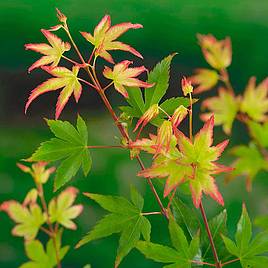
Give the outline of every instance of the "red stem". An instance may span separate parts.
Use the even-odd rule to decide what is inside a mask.
[[[109,101],[106,96],[97,79],[94,68],[93,71],[94,75],[91,73],[83,57],[80,52],[71,35],[67,25],[64,28],[70,40],[82,63],[83,64],[85,64],[85,69],[89,76],[92,81],[96,87],[95,88],[96,90],[99,94],[104,103],[112,117],[122,136],[129,142],[130,140],[128,134],[122,125],[119,121],[117,116],[114,111]],[[147,179],[147,180],[150,187],[160,207],[162,213],[167,219],[168,217],[166,211],[156,191],[150,178]],[[138,155],[137,157],[136,157],[142,169],[144,170],[145,168],[142,161]]]
[[[238,258],[231,260],[224,263],[221,265],[223,266],[236,262],[240,260],[241,259]]]
[[[216,262],[215,264],[216,268],[221,268],[222,266],[220,262],[218,257],[217,252],[213,239],[208,222],[205,211],[201,200],[200,207],[200,209],[205,226],[207,233],[211,246],[214,258]]]

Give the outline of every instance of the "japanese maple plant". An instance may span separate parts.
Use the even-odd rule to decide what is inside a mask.
[[[147,258],[164,264],[165,268],[206,266],[217,267],[268,267],[268,235],[267,230],[252,236],[252,224],[244,203],[234,239],[230,239],[226,225],[226,209],[208,221],[202,201],[203,195],[208,195],[221,206],[224,206],[224,198],[220,192],[215,180],[216,174],[225,173],[225,181],[230,181],[240,175],[246,176],[246,190],[251,190],[253,180],[259,171],[268,169],[267,161],[268,133],[267,113],[268,109],[268,79],[256,86],[255,78],[250,79],[243,96],[236,96],[230,81],[227,69],[232,61],[231,39],[217,40],[213,35],[197,35],[204,56],[211,69],[199,69],[189,78],[183,77],[177,91],[178,96],[163,100],[169,85],[169,73],[171,62],[176,53],[170,54],[149,71],[143,66],[133,67],[133,61],[125,60],[115,63],[111,53],[114,49],[131,53],[142,59],[142,55],[129,45],[117,40],[122,34],[131,29],[143,28],[141,24],[123,23],[111,26],[111,16],[105,15],[94,29],[94,33],[80,32],[91,49],[89,57],[83,56],[70,31],[66,16],[57,9],[59,24],[47,30],[40,30],[48,42],[26,44],[25,48],[42,54],[41,58],[31,65],[29,72],[39,67],[52,77],[42,83],[31,92],[25,107],[25,113],[36,98],[49,91],[60,91],[56,106],[55,119],[45,119],[53,135],[50,140],[43,142],[31,156],[17,166],[23,171],[27,173],[33,178],[34,186],[27,194],[23,203],[13,200],[2,202],[1,209],[17,224],[12,231],[12,235],[24,237],[25,248],[29,261],[19,267],[24,268],[42,267],[46,268],[62,267],[62,261],[70,246],[62,246],[63,229],[77,229],[73,220],[82,212],[82,205],[74,203],[79,190],[70,186],[62,190],[81,168],[85,176],[90,172],[92,162],[90,152],[94,149],[117,148],[128,150],[131,161],[136,161],[141,168],[137,175],[149,186],[160,210],[151,212],[143,211],[144,199],[134,186],[130,186],[130,200],[120,196],[109,196],[83,189],[84,195],[98,203],[108,214],[97,222],[95,226],[81,239],[77,238],[76,249],[90,242],[116,233],[120,235],[114,267],[118,267],[131,250],[136,248]],[[96,91],[110,114],[114,124],[121,134],[120,142],[114,145],[96,146],[88,143],[87,126],[82,117],[78,115],[76,126],[67,121],[58,120],[71,95],[78,102],[82,94],[91,94],[88,89]],[[250,145],[241,145],[230,150],[236,159],[229,167],[219,163],[219,158],[228,145],[228,139],[213,145],[213,133],[214,125],[221,125],[225,134],[230,135],[234,120],[239,120],[248,127],[251,138]],[[167,222],[171,245],[167,246],[151,241],[151,217],[164,217]],[[200,117],[205,123],[197,133],[193,133],[193,108],[198,99],[192,94],[198,94],[218,87],[218,95],[204,100],[201,105],[202,109]],[[120,113],[111,105],[106,92],[115,89],[128,104],[119,107]],[[54,172],[54,197],[47,203],[43,186]],[[262,216],[256,219],[256,224],[265,229],[268,227],[268,216]],[[39,232],[44,232],[48,237],[45,247],[38,238]],[[141,158],[145,152],[151,158],[151,164],[146,167]],[[54,32],[65,31],[68,41],[62,41]],[[71,49],[78,55],[74,60],[66,55]],[[147,136],[146,127],[149,123],[155,130]],[[192,204],[183,202],[185,196],[191,196]],[[148,75],[146,82],[137,77],[143,73]],[[181,128],[181,121],[188,125],[188,132]],[[103,65],[97,65],[99,57],[107,62]],[[97,68],[102,70],[103,77],[99,79],[100,73],[95,72]],[[55,162],[58,167],[50,166]],[[62,67],[65,61],[68,67]]]

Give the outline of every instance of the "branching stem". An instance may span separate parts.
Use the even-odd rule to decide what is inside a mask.
[[[200,205],[200,209],[201,213],[205,226],[210,243],[212,250],[215,262],[215,266],[216,268],[220,268],[222,267],[218,257],[217,252],[213,239],[210,229],[205,211],[201,200]],[[192,118],[193,105],[192,96],[190,92],[189,94],[190,105],[189,116],[189,132],[190,140],[193,141]]]
[[[47,229],[41,227],[41,229],[49,235],[53,242],[53,244],[55,251],[56,260],[57,264],[57,268],[61,268],[62,267],[61,265],[59,252],[59,248],[58,248],[56,239],[57,231],[56,229],[54,230],[53,226],[50,220],[47,203],[46,202],[43,189],[42,183],[36,182],[36,184],[38,191],[40,199],[42,206],[47,218],[47,223],[49,228],[49,232]]]
[[[96,61],[96,56],[95,56],[92,70],[93,74],[92,74],[85,61],[80,51],[72,37],[68,27],[67,24],[64,27],[65,30],[75,50],[83,65],[85,65],[84,69],[85,69],[95,87],[94,87],[99,94],[101,98],[113,119],[121,134],[123,138],[125,138],[129,144],[130,139],[128,134],[127,132],[120,122],[104,92],[97,78],[94,66]],[[163,205],[161,200],[157,193],[153,184],[150,178],[147,178],[147,181],[153,194],[154,195],[161,210],[161,212],[167,219],[168,217],[166,210]],[[138,155],[136,158],[139,163],[142,170],[146,169],[145,168],[143,163],[140,157]]]
[[[240,260],[241,259],[237,258],[232,260],[231,260],[224,263],[222,263],[222,267],[229,264],[236,262]]]

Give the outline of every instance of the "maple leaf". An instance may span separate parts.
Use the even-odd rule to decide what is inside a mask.
[[[159,244],[154,243],[147,241],[139,241],[136,246],[137,249],[148,258],[158,262],[168,264],[163,267],[165,268],[191,268],[192,266],[191,261],[198,255],[199,245],[199,232],[194,237],[189,244],[187,240],[183,231],[170,214],[169,221],[169,229],[170,237],[173,247],[170,247]]]
[[[47,163],[45,162],[39,162],[32,164],[31,168],[20,163],[17,163],[17,165],[23,172],[28,173],[32,176],[35,182],[38,183],[45,184],[48,180],[51,174],[54,173],[55,169],[55,167],[51,167],[47,169],[46,168]]]
[[[233,94],[229,93],[226,89],[220,87],[219,91],[219,95],[216,97],[209,98],[205,100],[202,104],[202,108],[204,109],[205,108],[209,110],[209,112],[205,113],[200,116],[203,121],[207,121],[209,119],[212,114],[214,114],[215,118],[215,125],[222,125],[224,132],[229,135],[231,132],[233,122],[239,110],[239,99],[236,98]]]
[[[223,40],[217,40],[214,36],[210,34],[208,35],[204,35],[198,34],[197,36],[205,58],[208,63],[214,68],[219,70],[223,69],[227,67],[231,64],[232,57],[232,53],[231,42],[230,38],[228,37]]]
[[[137,56],[138,57],[143,58],[140,53],[130,46],[121,42],[115,40],[119,37],[124,33],[130,29],[138,29],[144,27],[140,24],[133,24],[128,22],[115,25],[111,27],[111,19],[109,15],[105,15],[96,27],[95,27],[93,36],[87,32],[81,32],[82,36],[89,42],[94,45],[95,49],[95,55],[98,55],[103,58],[110,63],[115,63],[112,57],[108,51],[111,50],[118,50],[127,51]]]
[[[38,240],[27,241],[25,244],[25,248],[26,254],[30,260],[22,265],[18,268],[52,268],[56,266],[57,264],[57,258],[56,256],[54,243],[52,238],[47,242],[46,247],[46,251],[44,248],[41,242]],[[69,246],[65,246],[61,248],[61,241],[62,229],[61,231],[60,229],[55,238],[56,245],[59,250],[59,259],[62,260],[68,251],[69,250]]]
[[[125,87],[125,86],[130,87],[139,87],[148,88],[153,86],[153,84],[147,83],[135,78],[136,77],[143,72],[147,70],[144,66],[139,67],[129,68],[127,67],[133,62],[126,60],[116,64],[113,68],[113,70],[110,68],[106,66],[103,72],[103,75],[107,78],[113,80],[114,86],[116,90],[126,98],[128,98],[128,93]]]
[[[258,123],[253,121],[249,121],[247,124],[249,128],[251,136],[255,139],[258,144],[259,145],[263,147],[268,147],[268,122],[266,122],[263,124]]]
[[[249,146],[242,145],[234,147],[230,151],[231,154],[237,157],[237,159],[233,162],[232,166],[234,167],[234,171],[229,175],[226,178],[226,182],[228,182],[232,180],[238,176],[241,175],[246,177],[246,187],[248,191],[251,191],[253,181],[261,170],[268,170],[268,166],[267,161],[262,155],[255,144],[250,142]]]
[[[227,140],[221,143],[216,146],[212,146],[213,138],[214,117],[212,116],[204,125],[202,129],[195,135],[193,143],[183,133],[178,130],[176,133],[177,141],[179,149],[176,154],[168,155],[161,155],[153,161],[152,167],[142,171],[137,175],[151,178],[156,177],[163,178],[168,177],[165,188],[164,196],[167,196],[170,192],[172,190],[180,184],[186,181],[189,181],[192,194],[193,202],[196,207],[199,207],[201,201],[202,193],[208,194],[219,203],[223,206],[224,202],[223,199],[214,181],[214,178],[210,175],[232,170],[232,169],[219,164],[215,162],[217,160],[228,143]]]
[[[118,267],[122,260],[135,246],[141,236],[141,234],[146,241],[150,241],[151,225],[148,219],[142,215],[142,211],[144,203],[144,200],[134,187],[131,188],[131,202],[122,197],[112,196],[107,196],[89,193],[85,193],[85,195],[93,200],[110,213],[100,220],[90,232],[80,241],[76,247],[79,247],[94,240],[109,236],[115,233],[121,233],[119,241],[119,245],[115,262],[115,267]]]
[[[233,255],[239,258],[241,264],[243,268],[262,268],[268,266],[268,257],[263,255],[267,254],[268,248],[268,231],[259,233],[252,239],[252,225],[246,209],[245,205],[243,205],[242,213],[238,223],[236,232],[235,237],[235,242],[222,234],[222,238],[227,250]]]
[[[73,206],[73,204],[77,195],[78,191],[76,188],[72,187],[68,187],[67,189],[60,193],[58,197],[51,200],[48,207],[50,218],[51,223],[57,222],[66,228],[75,230],[77,228],[75,224],[72,220],[73,219],[77,217],[82,211],[83,210],[83,206],[81,205],[77,205]]]
[[[71,47],[69,43],[68,42],[64,42],[58,37],[49,31],[47,30],[42,29],[41,31],[47,39],[50,44],[51,45],[49,45],[45,43],[33,44],[26,44],[25,46],[26,50],[32,50],[40,53],[44,55],[45,55],[38,60],[32,65],[30,66],[28,70],[29,72],[36,68],[47,65],[51,64],[51,67],[56,67],[58,64],[64,52],[69,51]]]
[[[268,118],[266,114],[268,111],[268,100],[267,96],[268,92],[268,78],[264,79],[257,87],[256,84],[256,79],[255,77],[251,77],[246,88],[244,92],[243,98],[242,98],[240,110],[245,113],[251,118],[255,121],[259,122],[263,122],[267,120],[267,118]]]
[[[29,97],[25,107],[25,114],[29,106],[34,99],[43,94],[50,91],[54,91],[63,88],[60,94],[56,105],[56,109],[55,118],[58,119],[62,111],[69,99],[72,94],[74,95],[76,102],[78,102],[82,92],[82,87],[77,77],[79,70],[79,66],[73,66],[72,71],[64,67],[57,67],[53,68],[44,66],[41,68],[55,77],[51,78],[44,82],[34,89],[32,91]]]
[[[20,203],[14,200],[9,200],[11,201],[6,201],[0,205],[0,211],[5,211],[9,216],[17,225],[13,228],[12,233],[13,235],[17,236],[21,236],[25,238],[27,240],[31,240],[35,238],[38,232],[40,227],[44,224],[46,220],[46,216],[42,212],[41,208],[35,203],[34,204],[30,204],[29,208],[20,204]]]
[[[205,123],[203,127],[195,136],[192,143],[182,132],[178,131],[177,138],[178,136],[178,145],[181,152],[185,157],[185,164],[191,165],[193,170],[193,175],[190,179],[190,186],[192,193],[193,202],[196,207],[199,207],[201,200],[202,196],[202,192],[209,195],[220,204],[223,205],[224,203],[223,199],[215,183],[214,179],[211,175],[223,172],[227,172],[232,170],[232,168],[226,167],[217,163],[216,162],[227,145],[229,140],[226,140],[216,146],[212,146],[213,138],[214,116],[211,116],[209,120]]]
[[[71,124],[67,121],[55,120],[47,120],[48,125],[55,136],[55,137],[45,142],[41,143],[40,147],[33,154],[28,160],[31,161],[45,161],[54,162],[59,160],[63,160],[57,169],[54,185],[56,191],[58,189],[61,187],[71,179],[78,171],[81,165],[85,176],[90,172],[92,162],[90,154],[87,147],[88,138],[88,134],[87,127],[83,119],[78,115],[77,121],[76,128]]]
[[[219,76],[217,72],[213,70],[207,69],[196,69],[195,72],[195,74],[188,78],[191,80],[192,84],[197,86],[194,90],[193,94],[197,94],[202,92],[207,91],[214,87],[217,83],[219,79]]]

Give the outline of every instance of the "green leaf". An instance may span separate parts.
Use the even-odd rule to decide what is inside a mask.
[[[263,124],[258,123],[253,121],[249,121],[248,125],[250,132],[252,136],[260,146],[264,147],[268,147],[268,122]]]
[[[135,87],[136,88],[129,87],[128,89],[127,87],[128,96],[130,96],[126,99],[129,104],[130,105],[131,105],[136,112],[140,114],[143,114],[145,110],[145,106],[141,90],[139,89],[141,88]]]
[[[112,196],[107,196],[96,194],[86,193],[85,195],[93,200],[110,213],[100,220],[93,228],[76,246],[79,247],[94,240],[109,236],[110,235],[116,233],[120,233],[119,246],[118,245],[117,256],[115,262],[115,267],[118,267],[122,260],[135,246],[141,235],[148,241],[150,240],[151,224],[142,214],[143,205],[144,201],[142,197],[133,186],[131,189],[131,202],[122,197]]]
[[[268,228],[268,215],[260,215],[262,216],[258,216],[254,221],[254,224],[259,227],[265,230],[267,230]]]
[[[148,258],[153,260],[157,262],[168,263],[174,263],[164,267],[191,268],[191,262],[198,253],[199,249],[199,233],[196,234],[190,244],[190,246],[188,243],[184,233],[171,214],[170,213],[169,220],[169,230],[171,241],[175,249],[162,245],[149,242],[139,241],[136,246],[138,250],[142,253]]]
[[[126,100],[130,106],[122,106],[118,108],[131,117],[140,118],[144,113],[147,110],[154,104],[158,104],[167,91],[169,84],[169,72],[171,61],[176,54],[175,52],[174,54],[170,55],[165,58],[155,66],[153,70],[149,73],[148,78],[148,83],[154,83],[154,86],[145,90],[145,101],[144,101],[142,93],[140,89],[136,87],[127,89],[129,97]],[[188,108],[189,104],[189,99],[182,97],[173,97],[166,100],[159,106],[169,114],[172,115],[175,109],[182,105]],[[161,110],[158,117],[151,121],[150,123],[156,126],[159,126],[167,115]],[[193,102],[197,102],[197,99],[194,99]]]
[[[27,255],[30,260],[30,261],[25,263],[18,268],[52,268],[56,266],[57,262],[54,243],[52,239],[51,239],[47,242],[46,247],[46,252],[40,241],[38,240],[27,241],[25,244],[25,250]],[[59,250],[59,259],[62,260],[66,254],[69,249],[69,246],[64,246],[66,247],[61,248],[61,240],[62,230],[61,230],[57,233],[56,240],[56,245]]]
[[[182,252],[183,257],[187,258],[189,255],[188,247],[188,243],[183,231],[175,221],[174,218],[171,217],[169,220],[169,231],[171,240],[173,245],[177,250]]]
[[[227,180],[231,180],[236,177],[240,175],[245,176],[247,179],[246,185],[248,190],[251,190],[251,186],[253,181],[261,170],[268,170],[268,168],[267,161],[265,160],[255,144],[251,143],[247,146],[243,145],[237,146],[233,148],[230,150],[231,154],[232,154],[237,157],[237,158],[232,165],[234,168],[233,172],[227,177]]]
[[[149,73],[147,82],[150,83],[155,83],[155,85],[151,88],[147,88],[145,91],[145,110],[147,110],[151,105],[159,103],[159,102],[165,94],[168,88],[169,84],[169,75],[170,65],[173,58],[176,54],[176,53],[173,54],[168,56],[155,66],[153,70]]]
[[[144,254],[146,258],[151,259],[157,262],[166,263],[170,263],[179,261],[181,256],[180,255],[177,251],[169,247],[158,244],[153,243],[144,241],[139,241],[136,246],[139,251],[143,254]]]
[[[227,257],[229,253],[227,252],[226,251],[224,244],[221,238],[221,235],[227,235],[228,231],[227,230],[227,214],[226,210],[223,210],[222,212],[217,215],[209,221],[209,225],[214,243],[216,248],[217,248],[217,252],[220,259],[226,258]],[[202,256],[204,259],[206,258],[210,260],[213,260],[213,254],[212,256],[211,246],[205,229],[204,229],[201,234],[202,248]]]
[[[236,243],[227,237],[226,236],[222,236],[225,245],[228,251],[233,255],[237,256],[240,260],[240,262],[243,268],[259,268],[266,267],[268,263],[268,258],[261,255],[267,254],[268,250],[268,232],[263,232],[256,235],[254,239],[252,239],[252,229],[251,222],[249,217],[245,206],[243,206],[242,213],[239,221],[237,225],[237,230],[235,236]]]
[[[196,233],[200,227],[200,224],[199,219],[197,214],[194,210],[190,208],[177,197],[174,197],[172,201],[172,208],[173,214],[177,223],[184,231],[184,232],[187,236],[188,240],[189,240],[193,239]]]
[[[57,170],[54,184],[55,190],[57,190],[69,181],[73,177],[75,176],[81,166],[86,177],[89,172],[91,168],[92,161],[90,154],[87,148],[88,134],[86,125],[82,118],[79,115],[77,119],[77,124],[76,128],[67,121],[53,120],[47,120],[48,125],[50,129],[55,136],[55,138],[53,138],[48,141],[41,143],[40,147],[36,151],[29,159],[31,161],[48,161],[53,162],[58,160],[62,160]]]
[[[237,229],[235,237],[237,246],[239,248],[240,252],[245,252],[247,249],[252,236],[252,227],[251,222],[249,217],[245,206],[243,206],[242,213],[239,221],[237,225]]]

